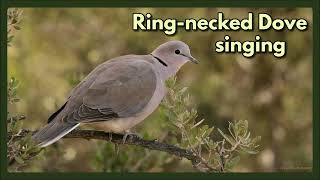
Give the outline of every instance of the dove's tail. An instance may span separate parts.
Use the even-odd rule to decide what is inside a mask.
[[[37,142],[40,147],[45,147],[57,141],[70,132],[74,129],[80,124],[78,123],[70,123],[55,121],[50,121],[52,122],[48,123],[45,127],[40,130],[35,134],[32,137],[33,140]]]

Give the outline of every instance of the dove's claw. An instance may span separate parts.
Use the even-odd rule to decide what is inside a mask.
[[[122,142],[124,145],[129,135],[129,138],[132,138],[136,136],[137,137],[139,137],[139,135],[135,133],[125,133],[123,136]]]

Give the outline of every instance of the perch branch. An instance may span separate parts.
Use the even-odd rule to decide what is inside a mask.
[[[147,149],[160,151],[168,153],[176,156],[181,158],[185,158],[189,160],[196,169],[200,171],[219,171],[214,168],[209,166],[207,162],[201,157],[194,153],[190,150],[180,148],[176,146],[160,142],[156,140],[146,140],[136,135],[131,134],[126,137],[125,143],[123,140],[124,136],[123,134],[111,133],[101,131],[87,130],[78,130],[76,129],[71,132],[62,138],[78,138],[90,140],[91,139],[95,139],[100,140],[109,141],[116,144],[123,144],[139,146]],[[28,133],[36,133],[26,130],[22,130],[16,138],[20,138],[24,137]],[[9,134],[8,138],[10,139],[11,137]]]

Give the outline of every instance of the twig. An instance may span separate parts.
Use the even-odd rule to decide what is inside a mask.
[[[23,115],[18,115],[16,116],[10,117],[7,119],[7,123],[17,122],[18,121],[24,120],[27,118]]]
[[[220,158],[221,162],[221,166],[220,164],[221,168],[221,172],[224,172],[225,170],[225,160],[224,156],[225,150],[224,146],[225,142],[225,139],[223,139],[221,147],[219,153]]]

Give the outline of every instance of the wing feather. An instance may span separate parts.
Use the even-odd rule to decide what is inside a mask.
[[[85,93],[80,93],[82,101],[77,100],[80,104],[73,113],[73,118],[78,122],[89,122],[105,120],[121,117],[128,117],[133,116],[143,110],[143,109],[148,103],[154,94],[156,87],[156,75],[152,67],[149,63],[142,60],[137,60],[133,61],[129,61],[111,66],[96,76],[94,82],[85,91]],[[69,100],[72,101],[78,97],[71,96]]]

